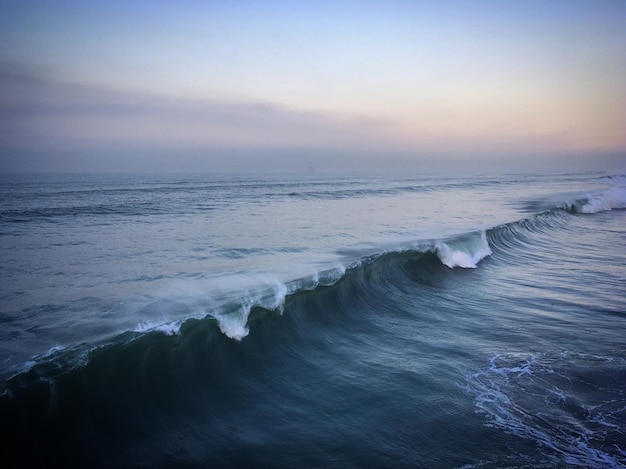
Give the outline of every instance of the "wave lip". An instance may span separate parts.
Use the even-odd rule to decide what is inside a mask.
[[[441,242],[435,243],[435,252],[443,264],[450,268],[460,267],[465,268],[476,268],[479,262],[492,254],[487,238],[485,229],[480,231]]]
[[[240,341],[249,334],[248,319],[254,307],[258,307],[269,310],[278,312],[282,314],[286,297],[291,293],[286,285],[282,283],[277,283],[274,287],[248,294],[235,309],[230,311],[216,310],[208,314],[217,321],[219,329],[228,337]]]

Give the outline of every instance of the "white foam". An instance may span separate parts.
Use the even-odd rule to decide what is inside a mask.
[[[587,199],[578,210],[581,213],[590,214],[617,209],[622,209],[626,208],[626,188],[617,187],[608,190],[592,194],[589,195]]]
[[[249,334],[249,329],[247,325],[248,318],[252,309],[256,306],[282,313],[286,297],[289,293],[288,287],[283,283],[277,281],[274,286],[266,289],[249,292],[243,297],[239,308],[234,311],[225,311],[215,310],[209,314],[217,320],[219,329],[228,337],[240,341]]]
[[[485,230],[479,232],[453,239],[448,241],[435,243],[435,252],[443,264],[451,268],[457,267],[468,268],[476,268],[478,263],[486,257],[491,255],[492,252],[488,243]]]
[[[230,338],[240,341],[249,334],[249,330],[246,324],[250,309],[242,306],[241,310],[237,313],[218,314],[213,317],[218,321],[218,325],[223,334]]]
[[[589,386],[588,378],[578,376],[580,371],[572,371],[571,364],[576,363],[579,368],[591,370],[599,364],[616,364],[615,372],[621,372],[626,365],[623,361],[615,363],[611,357],[600,357],[577,353],[560,354],[504,353],[492,357],[488,369],[472,375],[468,378],[467,392],[474,395],[476,410],[487,417],[485,424],[511,434],[537,442],[539,446],[549,449],[556,466],[563,464],[584,467],[624,467],[626,452],[621,444],[602,444],[605,439],[620,440],[622,432],[620,423],[624,410],[623,395],[620,387],[607,384],[601,397],[583,392],[584,388]]]
[[[41,356],[45,358],[50,357],[64,350],[65,350],[65,346],[59,345],[51,347],[46,353],[45,353]]]
[[[137,332],[144,333],[149,332],[156,331],[164,333],[168,335],[173,335],[177,334],[180,330],[181,325],[181,321],[177,321],[166,323],[153,323],[148,321],[144,321],[136,326],[133,332]]]
[[[261,305],[267,309],[275,310],[283,314],[285,300],[289,292],[288,288],[284,283],[278,282],[273,289],[273,294],[271,300],[267,303]]]
[[[15,371],[17,374],[29,372],[32,368],[41,363],[54,358],[58,354],[66,350],[66,347],[61,345],[57,345],[52,347],[45,352],[34,356],[29,360],[16,367]],[[86,358],[85,356],[80,358]]]

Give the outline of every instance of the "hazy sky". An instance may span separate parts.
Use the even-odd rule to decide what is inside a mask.
[[[332,166],[350,168],[394,166],[420,169],[437,166],[465,167],[496,165],[516,167],[545,163],[602,169],[626,163],[626,0],[484,1],[192,1],[0,0],[0,171],[35,170],[72,171],[286,169]]]

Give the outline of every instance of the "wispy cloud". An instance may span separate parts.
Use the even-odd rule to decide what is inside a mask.
[[[437,164],[444,165],[453,160],[470,165],[515,156],[525,159],[540,155],[573,154],[580,151],[571,143],[576,137],[565,132],[524,133],[524,129],[513,133],[490,131],[455,132],[420,118],[410,125],[371,116],[294,109],[272,103],[240,100],[198,99],[56,80],[41,74],[22,72],[0,67],[0,170],[131,170],[214,169],[306,167],[311,162],[323,160],[326,166],[369,167],[387,167],[393,164],[431,166]]]
[[[269,103],[255,102],[192,99],[130,91],[91,85],[69,83],[5,71],[0,73],[0,137],[5,145],[19,146],[124,143],[141,146],[172,146],[192,148],[219,146],[242,147],[313,147],[362,148],[385,143],[385,121],[331,113],[310,112],[294,110]]]

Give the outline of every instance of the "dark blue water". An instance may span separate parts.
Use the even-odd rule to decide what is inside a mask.
[[[0,374],[2,382],[0,402],[3,466],[156,467],[626,467],[626,182],[620,175],[588,174],[441,176],[203,176],[108,175],[3,176],[0,188]]]

